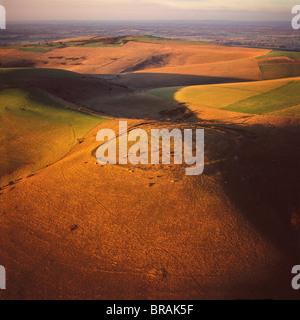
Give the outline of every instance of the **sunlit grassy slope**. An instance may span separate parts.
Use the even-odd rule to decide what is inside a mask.
[[[0,111],[0,187],[32,173],[58,160],[68,153],[90,130],[106,119],[70,109],[53,100],[38,90],[27,85],[28,79],[40,77],[54,79],[60,77],[77,77],[80,75],[69,72],[65,72],[60,70],[18,69],[2,69],[1,74]]]
[[[184,87],[178,87],[155,89],[147,92],[167,99],[174,99],[179,102],[206,107],[252,114],[276,114],[294,116],[300,116],[300,78],[292,78],[288,79],[284,79],[255,82],[240,83],[213,85],[208,85]]]

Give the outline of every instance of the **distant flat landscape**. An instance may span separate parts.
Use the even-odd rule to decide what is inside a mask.
[[[24,22],[9,22],[9,28],[10,32],[0,36],[0,43],[8,45],[44,42],[50,42],[63,39],[71,39],[75,37],[103,37],[126,36],[134,34],[147,35],[172,39],[183,40],[202,41],[224,45],[233,46],[239,46],[294,51],[300,51],[300,46],[299,31],[291,29],[291,21],[247,21],[193,20],[161,21],[157,20],[123,21],[121,21],[48,21],[44,23],[42,21]]]

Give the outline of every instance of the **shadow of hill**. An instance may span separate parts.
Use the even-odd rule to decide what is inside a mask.
[[[228,145],[227,153],[224,161],[219,162],[215,167],[206,169],[204,174],[214,176],[217,169],[221,173],[223,181],[223,188],[230,200],[263,237],[268,238],[285,256],[294,258],[293,264],[299,257],[300,235],[299,214],[300,210],[300,153],[299,120],[286,117],[286,123],[282,125],[270,124],[272,120],[270,116],[270,122],[261,123],[253,121],[237,123],[225,123],[218,121],[211,121],[205,127],[217,130],[222,130],[226,133],[224,139]],[[217,160],[218,149],[209,154]],[[208,145],[207,149],[211,149]]]
[[[5,68],[28,68],[35,67],[37,63],[29,59],[22,59],[20,58],[12,61],[1,61],[0,66],[0,67]]]
[[[165,87],[180,86],[185,86],[207,84],[218,84],[222,83],[243,82],[253,81],[246,78],[248,77],[242,78],[218,77],[201,75],[179,74],[153,73],[127,73],[125,74],[120,74],[116,75],[112,74],[99,74],[94,76],[108,80],[116,84],[124,85],[130,87],[138,89],[148,89]]]
[[[123,76],[119,75],[88,75],[76,78],[52,79],[39,79],[36,81],[30,81],[30,85],[43,90],[63,100],[67,103],[71,103],[79,108],[107,116],[131,118],[146,118],[150,120],[170,120],[197,121],[197,119],[187,107],[172,100],[167,100],[144,92],[146,88],[148,89],[157,87],[178,85],[183,86],[197,84],[210,84],[237,82],[246,81],[246,80],[226,78],[210,77],[188,75],[170,74],[145,74],[128,74],[138,78],[131,83],[124,82]]]

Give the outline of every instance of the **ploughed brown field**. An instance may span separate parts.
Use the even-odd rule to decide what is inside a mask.
[[[66,134],[62,130],[54,145],[41,147],[34,140],[26,141],[26,126],[18,114],[3,113],[2,120],[7,147],[12,144],[16,149],[26,144],[26,161],[23,156],[24,150],[14,158],[12,150],[1,149],[16,167],[1,171],[0,188],[0,263],[7,269],[7,291],[0,291],[0,299],[249,299],[287,299],[300,297],[291,287],[291,268],[300,262],[300,223],[299,166],[300,152],[299,117],[248,114],[180,103],[150,94],[147,90],[166,87],[259,81],[264,79],[257,58],[267,54],[270,50],[231,47],[175,41],[128,41],[118,47],[65,47],[42,53],[15,49],[0,49],[1,66],[7,69],[20,68],[14,79],[4,85],[5,91],[32,88],[55,103],[66,106],[70,112],[80,111],[87,116],[103,116],[107,121],[91,125],[91,130],[78,140],[69,138],[67,147],[63,144]],[[185,176],[185,165],[97,165],[95,153],[100,144],[96,139],[97,132],[104,127],[118,131],[119,120],[128,120],[128,128],[142,128],[149,132],[154,128],[194,128],[205,129],[205,170],[201,176]],[[64,77],[47,75],[48,69],[59,69],[80,73]],[[32,76],[26,68],[35,68],[42,75]],[[10,135],[9,130],[20,125],[22,130]],[[35,127],[37,137],[49,133]],[[28,163],[32,147],[35,163]]]

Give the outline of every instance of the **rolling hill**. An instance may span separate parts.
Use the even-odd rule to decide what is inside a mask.
[[[300,80],[298,71],[291,77],[290,68],[297,68],[298,56],[294,53],[279,53],[268,50],[220,46],[205,43],[180,41],[144,36],[66,39],[54,42],[1,49],[0,118],[0,251],[1,263],[10,271],[6,293],[0,290],[1,299],[274,299],[297,299],[299,294],[291,289],[291,267],[299,262],[300,230],[299,175],[300,141],[299,130]],[[150,134],[151,129],[205,129],[205,168],[202,176],[185,176],[185,165],[99,165],[94,155],[101,143],[96,141],[97,131],[104,128],[118,131],[119,120],[128,120],[128,129],[139,128]],[[278,75],[277,63],[285,70],[283,79],[262,80]]]
[[[228,47],[201,42],[165,40],[159,38],[135,36],[131,37],[104,39],[88,39],[82,40],[78,39],[49,43],[46,50],[45,45],[33,47],[2,48],[0,56],[2,67],[26,67],[62,69],[87,74],[99,75],[120,84],[135,88],[150,88],[177,85],[187,85],[205,83],[233,82],[234,79],[245,80],[260,80],[262,76],[256,57],[266,54],[271,50]],[[106,41],[117,45],[101,45]],[[238,66],[232,68],[233,64]]]

